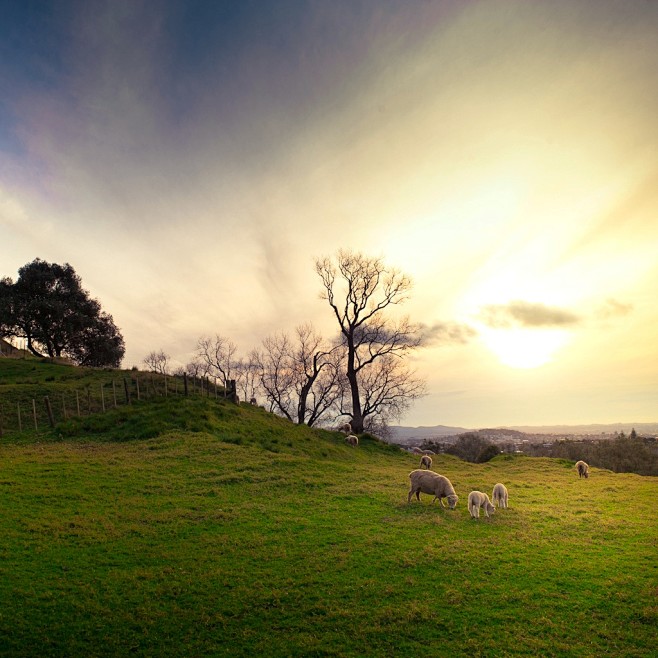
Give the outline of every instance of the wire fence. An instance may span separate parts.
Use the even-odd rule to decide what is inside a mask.
[[[142,401],[151,401],[172,396],[199,396],[236,399],[234,380],[224,386],[207,378],[180,376],[170,376],[153,373],[136,373],[120,378],[96,379],[79,387],[63,385],[49,387],[36,385],[30,386],[30,393],[25,393],[18,399],[11,400],[0,392],[0,437],[6,437],[13,434],[46,432],[58,423],[74,417],[90,416]]]

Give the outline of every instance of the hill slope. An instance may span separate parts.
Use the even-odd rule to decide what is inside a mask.
[[[648,655],[653,649],[658,611],[655,598],[657,534],[654,509],[657,479],[594,470],[589,480],[578,480],[570,461],[500,457],[484,465],[467,464],[449,456],[437,456],[433,466],[451,479],[461,499],[455,511],[443,510],[423,495],[420,502],[407,503],[408,472],[417,465],[417,458],[365,437],[357,449],[347,447],[339,434],[294,426],[248,405],[237,407],[221,400],[171,398],[110,411],[86,428],[74,419],[36,442],[0,445],[0,656],[54,655],[301,655],[380,656],[403,655]],[[489,492],[497,480],[508,484],[511,509],[498,511],[492,519],[471,520],[466,509],[466,494],[475,488]],[[126,426],[152,428],[157,419],[164,425],[152,438],[134,439]]]

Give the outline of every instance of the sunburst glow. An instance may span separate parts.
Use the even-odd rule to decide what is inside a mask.
[[[568,333],[564,331],[519,328],[491,329],[487,328],[481,331],[482,339],[489,349],[495,354],[502,364],[515,368],[528,369],[540,367],[550,362],[556,354],[568,341]]]

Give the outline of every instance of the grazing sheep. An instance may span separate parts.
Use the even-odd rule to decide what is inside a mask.
[[[583,478],[588,478],[589,472],[589,467],[587,463],[581,460],[575,464],[579,477],[580,478],[585,477]]]
[[[498,505],[499,508],[508,508],[508,491],[506,487],[501,483],[497,483],[493,489],[492,496],[492,500],[494,505]]]
[[[347,422],[345,423],[339,427],[339,430],[347,435],[351,434],[352,430],[351,423]]]
[[[345,438],[345,442],[349,445],[353,446],[354,447],[358,446],[358,437],[350,434],[350,435],[346,436]]]
[[[428,455],[424,455],[421,457],[420,464],[420,468],[423,468],[430,469],[432,465],[432,460],[430,456]]]
[[[409,503],[414,493],[419,501],[420,499],[419,493],[434,494],[433,502],[438,499],[442,507],[446,507],[442,499],[447,498],[450,509],[454,509],[457,503],[458,498],[452,485],[447,478],[432,471],[420,469],[416,469],[409,474],[411,486],[408,496]]]
[[[495,512],[495,507],[491,502],[487,494],[479,491],[472,491],[468,497],[468,508],[472,518],[479,518],[480,508],[484,509],[486,517],[489,518],[490,514]]]

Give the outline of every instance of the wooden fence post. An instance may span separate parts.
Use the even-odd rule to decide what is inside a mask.
[[[65,400],[65,395],[66,394],[62,393],[62,399],[63,417],[65,421],[67,418],[67,412]]]
[[[76,402],[77,416],[79,417],[81,416],[80,407],[79,392],[80,391],[76,390]]]
[[[35,399],[32,399],[33,418],[34,422],[35,430],[38,430],[38,426],[36,410],[36,404]]]
[[[18,424],[19,432],[22,432],[22,425],[20,407],[20,403],[17,403],[17,410]]]
[[[102,411],[104,412],[106,411],[105,407],[104,392],[104,387],[102,382],[101,385],[101,393]]]
[[[167,375],[168,374],[164,373],[164,381],[165,393],[165,397],[168,397],[168,384]]]
[[[184,373],[183,376],[184,392],[184,394],[187,398],[188,394],[188,380],[187,373]]]
[[[130,397],[129,388],[127,378],[124,377],[123,380],[126,399],[126,404],[130,405],[131,402]]]
[[[140,394],[139,377],[136,377],[135,382],[136,380],[136,384],[137,398],[139,400],[141,399]]]
[[[112,383],[112,390],[113,396],[114,408],[117,408],[116,387],[115,389],[115,381],[113,378]]]
[[[45,396],[44,399],[45,404],[48,417],[49,421],[51,427],[54,427],[55,423],[53,412],[50,401],[48,396]]]

